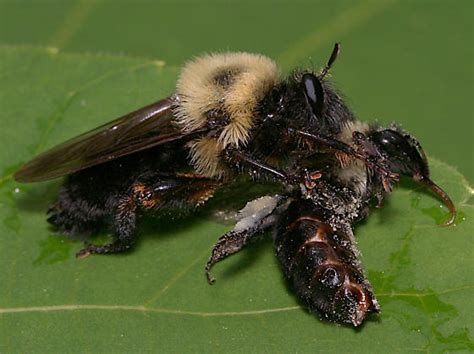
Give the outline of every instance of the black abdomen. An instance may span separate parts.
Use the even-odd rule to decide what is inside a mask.
[[[379,306],[374,296],[370,285],[366,279],[357,257],[351,229],[346,232],[335,231],[322,219],[323,211],[318,209],[310,201],[298,200],[292,202],[282,216],[274,237],[277,256],[282,264],[285,273],[300,298],[312,311],[316,311],[328,320],[344,323],[350,323],[356,326],[361,324],[367,313],[378,312]]]

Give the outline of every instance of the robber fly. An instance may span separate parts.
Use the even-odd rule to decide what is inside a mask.
[[[430,179],[427,159],[418,141],[398,126],[382,127],[357,120],[326,77],[340,50],[340,45],[336,44],[326,66],[319,73],[297,70],[283,80],[274,61],[262,55],[243,53],[226,53],[205,55],[188,62],[181,71],[175,94],[54,147],[25,164],[14,176],[18,182],[38,182],[68,175],[56,202],[50,209],[48,221],[63,233],[92,234],[104,229],[113,233],[113,241],[103,245],[87,244],[77,255],[116,253],[130,249],[136,241],[138,216],[144,211],[162,211],[192,209],[205,203],[217,190],[243,176],[256,183],[271,180],[279,185],[277,194],[262,196],[248,203],[242,210],[234,229],[222,236],[213,249],[205,269],[209,283],[215,281],[209,273],[213,265],[241,249],[267,230],[272,230],[277,257],[297,294],[310,310],[331,321],[359,326],[369,313],[378,313],[379,306],[359,260],[353,233],[353,225],[366,215],[373,199],[380,204],[399,176],[407,176],[427,186],[441,198],[452,214],[447,224],[453,223],[456,211],[448,195]]]

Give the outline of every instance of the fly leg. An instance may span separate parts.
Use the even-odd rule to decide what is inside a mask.
[[[110,243],[103,245],[86,244],[86,246],[76,254],[76,257],[83,258],[93,253],[98,254],[116,253],[125,251],[132,248],[136,240],[137,210],[139,206],[135,195],[130,196],[125,198],[120,202],[116,213],[113,218],[113,224],[114,240]]]
[[[233,164],[243,164],[257,170],[261,173],[283,181],[288,181],[289,177],[285,172],[274,167],[266,164],[253,158],[248,154],[242,151],[238,150],[234,148],[227,148],[225,151],[225,159],[229,162]],[[250,174],[255,175],[255,172]]]
[[[288,132],[303,139],[310,140],[325,146],[336,151],[338,151],[353,157],[362,161],[369,167],[378,172],[382,177],[383,184],[385,191],[389,192],[391,191],[392,181],[397,180],[399,175],[388,170],[382,161],[364,152],[359,151],[340,141],[329,137],[300,130],[289,128]]]
[[[213,194],[216,189],[220,186],[220,182],[193,174],[151,174],[133,184],[126,195],[120,198],[118,203],[114,209],[116,213],[112,216],[111,229],[114,235],[114,239],[111,243],[103,245],[98,245],[86,244],[86,247],[77,253],[76,257],[85,257],[92,253],[99,254],[104,254],[122,252],[132,248],[137,239],[137,220],[140,212],[150,210],[160,210],[168,208],[179,209],[184,210],[197,207],[205,203]]]
[[[310,171],[306,169],[295,169],[294,171],[288,172],[284,171],[253,158],[248,153],[232,148],[227,148],[225,151],[226,160],[235,164],[243,164],[257,171],[263,175],[271,177],[288,184],[293,184],[297,185],[301,183],[309,184],[313,184],[315,180],[316,180],[322,177],[321,171]],[[251,174],[253,177],[257,176],[256,172],[252,170]]]

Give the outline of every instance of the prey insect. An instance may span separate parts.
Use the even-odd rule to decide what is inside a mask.
[[[327,63],[320,73],[296,70],[286,79],[281,78],[277,65],[268,57],[246,53],[211,54],[196,58],[183,67],[174,94],[57,146],[26,163],[14,176],[18,182],[38,182],[68,175],[55,204],[50,208],[48,221],[62,233],[93,234],[104,228],[112,233],[114,241],[103,245],[86,244],[77,256],[121,252],[132,248],[137,239],[137,223],[142,212],[154,212],[192,210],[206,202],[218,189],[233,184],[237,178],[246,178],[254,183],[277,182],[276,194],[263,195],[247,204],[242,210],[234,229],[222,236],[214,247],[205,269],[209,283],[215,282],[209,271],[216,263],[237,252],[267,231],[272,231],[276,253],[285,274],[297,294],[310,310],[331,321],[359,326],[368,314],[379,312],[379,305],[359,260],[353,230],[354,224],[366,216],[373,199],[380,205],[400,176],[406,176],[425,185],[440,197],[452,213],[446,225],[453,223],[456,211],[448,195],[430,179],[427,159],[418,141],[395,124],[387,128],[357,120],[328,80],[327,75],[341,48],[337,43]]]

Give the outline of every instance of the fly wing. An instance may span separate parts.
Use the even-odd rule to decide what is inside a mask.
[[[146,106],[90,131],[69,140],[39,155],[21,167],[14,175],[15,180],[21,182],[34,182],[43,181],[69,174],[145,149],[179,139],[185,136],[180,129],[172,124],[173,118],[172,108],[176,101],[175,95]]]

